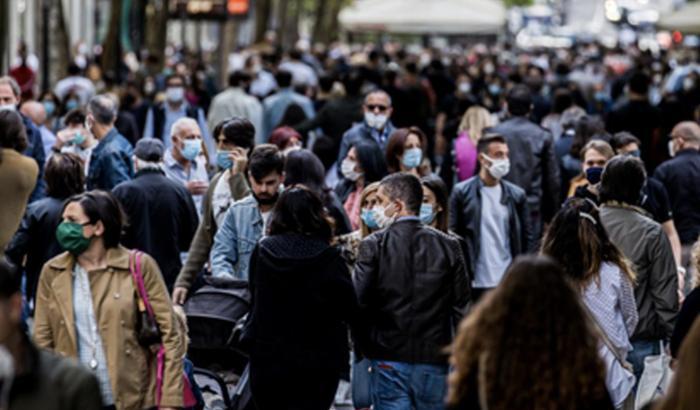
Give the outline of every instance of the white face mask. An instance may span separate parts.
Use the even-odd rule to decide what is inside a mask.
[[[491,162],[491,166],[487,168],[488,171],[491,176],[496,179],[499,180],[506,176],[510,170],[510,163],[509,159],[493,159],[489,157],[484,154],[484,156],[487,160]]]
[[[384,126],[388,120],[388,117],[384,114],[375,114],[371,112],[365,112],[364,117],[365,121],[369,127],[379,130],[383,129]]]
[[[14,104],[2,104],[4,105],[0,105],[0,111],[5,111],[3,110],[12,111],[16,111],[16,105]]]
[[[376,205],[372,210],[373,215],[376,222],[380,229],[385,228],[392,224],[395,220],[395,214],[390,217],[386,215],[386,212],[389,207],[381,206],[383,205]]]
[[[177,103],[182,101],[184,98],[184,87],[178,87],[168,87],[166,90],[166,97],[169,102]]]
[[[675,156],[675,149],[673,140],[670,140],[668,143],[668,152],[671,158]]]
[[[356,171],[355,169],[357,165],[356,161],[354,161],[346,157],[341,164],[341,172],[345,178],[351,181],[357,181],[362,175],[362,173]]]

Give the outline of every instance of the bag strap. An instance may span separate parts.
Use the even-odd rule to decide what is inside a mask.
[[[137,250],[132,250],[130,257],[130,269],[139,298],[139,303],[144,305],[145,309],[151,317],[155,317],[145,286],[142,273],[142,265],[141,260],[143,253]]]
[[[591,320],[599,335],[603,342],[613,354],[617,360],[621,363],[623,367],[628,368],[630,364],[627,362],[626,358],[622,357],[619,351],[612,342],[603,328],[598,321],[595,315],[584,305],[584,309],[587,315]]]

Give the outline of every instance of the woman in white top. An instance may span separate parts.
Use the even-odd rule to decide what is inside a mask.
[[[617,408],[621,408],[632,394],[635,383],[635,377],[627,368],[625,358],[632,347],[629,339],[633,333],[638,321],[638,314],[633,293],[634,275],[619,249],[611,243],[599,219],[597,207],[593,202],[582,199],[570,199],[554,218],[543,241],[542,252],[558,261],[570,278],[580,289],[582,299],[597,327],[601,331],[600,352],[607,369],[606,384],[613,402]]]

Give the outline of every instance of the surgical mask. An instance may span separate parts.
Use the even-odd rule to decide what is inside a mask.
[[[627,153],[627,155],[634,157],[639,158],[641,157],[641,153],[640,150],[636,149],[638,150],[634,150]]]
[[[390,217],[386,215],[387,207],[380,205],[376,205],[372,210],[373,215],[376,222],[379,228],[383,229],[387,227],[393,223],[395,219],[395,216]]]
[[[433,205],[428,203],[422,203],[421,205],[419,217],[422,223],[426,225],[432,224],[436,216],[436,214],[433,209]]]
[[[75,134],[71,141],[72,144],[77,146],[81,146],[86,140],[86,136],[79,132]]]
[[[675,148],[673,142],[673,140],[670,140],[668,143],[668,152],[671,158],[675,156]]]
[[[218,167],[224,170],[232,168],[233,164],[233,160],[230,157],[230,155],[231,151],[219,150],[217,153],[217,163]]]
[[[79,103],[77,100],[73,99],[66,101],[66,111],[71,111],[78,108],[80,104]]]
[[[384,126],[388,120],[388,117],[384,114],[375,114],[371,112],[365,112],[364,117],[366,124],[370,127],[379,130],[383,129]]]
[[[467,82],[463,82],[458,85],[458,89],[460,93],[465,94],[466,94],[470,93],[471,89],[471,84]]]
[[[178,103],[184,100],[184,87],[178,87],[180,86],[177,87],[168,87],[166,90],[166,98],[169,102]]]
[[[181,151],[182,156],[189,161],[194,161],[201,151],[202,145],[200,139],[194,138],[196,139],[186,139],[183,143],[183,147]]]
[[[73,222],[65,221],[60,223],[56,231],[56,238],[61,248],[76,256],[82,254],[89,246],[92,238],[85,237],[83,233],[83,224]]]
[[[379,228],[379,226],[376,220],[375,219],[374,214],[372,209],[364,208],[362,208],[360,217],[364,223],[369,229],[374,230]]]
[[[144,94],[146,95],[150,95],[154,93],[155,91],[155,84],[152,82],[146,82],[144,85]]]
[[[510,163],[509,159],[492,159],[484,154],[484,156],[487,160],[491,162],[491,166],[487,168],[488,172],[494,178],[500,180],[508,174],[510,170]]]
[[[501,90],[501,88],[499,85],[495,84],[491,84],[488,88],[490,93],[491,94],[495,96],[496,95],[500,94]]]
[[[354,161],[346,157],[341,164],[341,172],[343,176],[347,179],[351,181],[357,181],[362,175],[362,173],[355,171],[357,165],[356,161]]]
[[[422,150],[419,148],[412,148],[405,151],[402,160],[404,166],[409,169],[417,168],[421,164],[422,158]]]
[[[49,100],[45,101],[43,101],[43,105],[47,115],[49,117],[53,116],[56,106],[54,102]]]
[[[594,185],[600,182],[603,169],[602,167],[589,167],[585,172],[587,181],[591,184]]]
[[[0,111],[6,111],[4,110],[11,111],[16,111],[16,105],[14,104],[2,104],[4,105],[0,105]]]

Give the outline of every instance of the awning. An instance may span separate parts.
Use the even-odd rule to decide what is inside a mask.
[[[694,3],[690,3],[676,11],[662,16],[657,25],[660,28],[670,30],[677,30],[685,33],[700,34],[700,3],[696,2]]]

